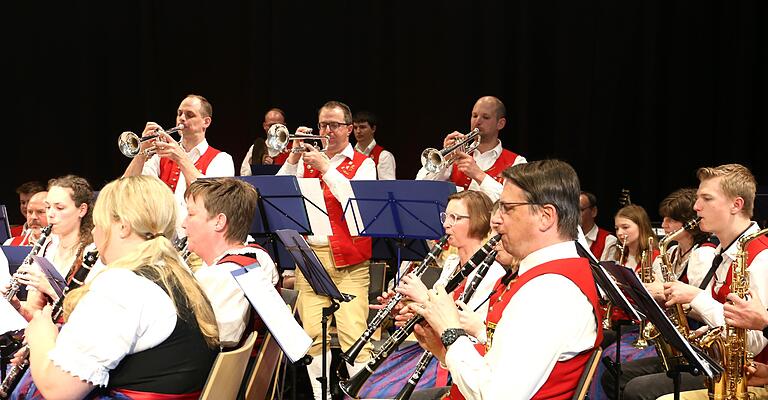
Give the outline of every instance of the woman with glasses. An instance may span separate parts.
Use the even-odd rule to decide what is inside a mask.
[[[442,264],[442,274],[435,285],[443,285],[461,265],[465,264],[483,245],[492,233],[490,223],[493,204],[486,194],[478,191],[467,190],[449,196],[446,211],[439,215],[446,233],[450,235],[448,245],[456,248],[456,253],[447,257]],[[402,346],[384,362],[368,380],[359,393],[360,398],[393,398],[401,389],[424,351],[417,343],[406,346]],[[482,281],[471,299],[467,303],[467,311],[476,311],[477,319],[484,320],[488,307],[488,300],[496,282],[506,273],[501,264],[495,262]],[[418,382],[417,390],[448,386],[448,371],[438,367],[438,360],[433,360]],[[396,290],[406,295],[409,301],[423,301],[427,295],[427,289],[418,277],[412,274],[404,275]],[[413,314],[396,314],[395,319],[398,324],[407,321]],[[453,294],[456,300],[463,290],[463,284]],[[472,272],[463,283],[471,281],[476,273]]]

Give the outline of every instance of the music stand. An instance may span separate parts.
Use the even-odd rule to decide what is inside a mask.
[[[306,204],[307,200],[301,193],[297,178],[293,176],[281,176],[258,175],[236,177],[248,183],[256,188],[258,196],[254,218],[251,225],[250,232],[259,244],[265,248],[276,263],[282,268],[282,260],[291,260],[290,255],[275,237],[275,231],[281,229],[292,229],[301,234],[311,234],[311,228]]]
[[[322,324],[322,363],[321,390],[323,399],[327,399],[328,388],[326,364],[327,358],[326,352],[327,340],[327,324],[330,317],[340,306],[338,302],[344,302],[351,301],[354,296],[340,292],[314,252],[309,246],[304,238],[295,230],[283,229],[275,232],[295,261],[297,266],[304,276],[316,294],[327,297],[330,301],[330,306],[323,308],[321,324]]]
[[[7,212],[7,209],[5,205],[0,205],[0,244],[3,243],[12,237],[10,227],[9,220]]]
[[[282,165],[262,164],[250,164],[251,170],[251,175],[255,176],[270,175],[274,176],[280,169]]]
[[[394,254],[383,258],[397,258],[396,283],[400,278],[400,263],[402,259],[421,261],[428,250],[423,239],[439,239],[445,232],[439,217],[440,212],[445,211],[448,196],[456,192],[455,183],[440,181],[420,181],[404,180],[370,181],[359,180],[350,182],[354,196],[348,200],[344,210],[345,216],[349,212],[353,213],[358,235],[382,238],[395,243],[388,248],[394,249]]]
[[[680,388],[680,372],[688,372],[694,375],[704,374],[709,378],[713,378],[723,372],[723,368],[705,352],[691,345],[672,324],[665,312],[650,294],[634,272],[626,268],[613,263],[602,262],[603,266],[616,280],[624,293],[630,297],[641,315],[653,324],[663,338],[683,355],[688,362],[687,366],[679,364],[666,373],[674,381],[674,400],[679,400]]]

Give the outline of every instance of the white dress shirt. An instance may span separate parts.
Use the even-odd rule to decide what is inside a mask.
[[[155,283],[127,269],[115,268],[105,270],[93,279],[89,290],[81,299],[57,337],[55,347],[47,354],[55,365],[74,376],[98,386],[106,386],[109,380],[109,371],[115,368],[126,355],[137,353],[154,347],[166,340],[174,330],[176,323],[176,310],[169,296]]]
[[[566,277],[555,274],[545,274],[532,279],[515,294],[505,308],[495,330],[491,348],[484,357],[477,352],[469,338],[461,337],[447,349],[446,363],[451,373],[452,378],[466,399],[530,399],[547,380],[557,361],[569,360],[584,351],[592,348],[596,339],[596,323],[592,305],[578,287]],[[553,260],[578,257],[574,242],[568,241],[543,248],[532,253],[521,261],[519,272],[521,276],[534,267]]]
[[[493,177],[487,175],[480,184],[474,180],[470,183],[469,190],[478,190],[484,192],[494,202],[499,199],[504,184],[497,182]],[[500,139],[497,145],[492,149],[483,153],[476,149],[472,154],[472,156],[481,170],[485,171],[492,167],[501,154],[503,149]],[[416,180],[432,180],[449,181],[452,171],[453,165],[452,165],[436,173],[430,173],[423,167],[418,171]],[[524,156],[518,155],[512,165],[522,164],[527,162]]]
[[[233,159],[228,153],[220,152],[211,161],[203,177],[227,177],[234,176],[235,172]],[[182,227],[182,224],[187,214],[186,203],[184,196],[187,186],[186,177],[181,172],[174,193],[175,198],[178,206],[177,225],[177,232],[180,237],[186,236]],[[142,175],[160,176],[160,157],[156,154],[145,162],[142,171]],[[209,146],[207,140],[203,139],[200,143],[190,150],[187,154],[192,163],[197,162],[200,157],[207,151]]]
[[[322,181],[326,183],[330,191],[343,207],[354,194],[347,178],[337,170],[338,166],[343,162],[354,157],[354,151],[350,143],[342,151],[334,156],[330,160],[330,166],[327,172],[321,176]],[[353,176],[352,180],[376,180],[376,171],[375,164],[372,159],[366,158]],[[303,158],[296,164],[290,164],[287,160],[282,166],[276,175],[292,175],[298,178],[303,178],[304,170]],[[313,235],[307,237],[308,244],[317,245],[327,245],[328,241],[327,236],[321,236]]]
[[[395,159],[392,153],[385,149],[380,152],[379,161],[376,167],[378,180],[396,180],[396,166]],[[367,156],[370,156],[371,152],[376,145],[375,139],[373,139],[369,145],[364,150],[356,144],[355,150]]]
[[[674,272],[675,279],[679,279],[683,271],[687,269],[688,284],[698,287],[710,268],[715,255],[715,247],[696,245],[690,252],[689,257],[677,266]],[[654,276],[657,281],[664,282],[661,270],[662,257],[657,257],[652,264]],[[673,245],[668,248],[668,252],[670,259],[674,264],[679,252],[679,245]]]
[[[605,240],[605,245],[602,254],[594,256],[599,257],[599,261],[604,261],[609,260],[609,254],[611,250],[617,243],[617,237],[609,233]],[[596,241],[598,232],[598,228],[596,224],[585,234],[586,241],[588,245],[587,249]]]
[[[691,316],[713,327],[725,325],[723,310],[723,304],[712,298],[712,286],[714,282],[716,292],[724,285],[731,265],[736,259],[738,246],[734,243],[723,254],[723,258],[708,286],[691,301]],[[763,304],[768,304],[768,250],[761,252],[755,257],[747,270],[749,278],[750,288],[760,299]],[[768,342],[761,331],[747,330],[748,350],[757,356]],[[760,230],[756,222],[752,222],[751,226],[745,231],[744,236]],[[722,244],[715,249],[719,254]]]

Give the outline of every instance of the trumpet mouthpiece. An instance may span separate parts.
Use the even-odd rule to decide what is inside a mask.
[[[185,127],[185,125],[184,124],[180,124],[176,127],[179,129],[184,129]]]

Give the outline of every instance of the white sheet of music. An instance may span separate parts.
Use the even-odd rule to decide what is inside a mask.
[[[329,236],[333,234],[327,214],[327,209],[319,179],[315,178],[297,178],[300,190],[303,196],[314,204],[311,204],[305,201],[307,211],[311,229],[314,235],[323,236]]]
[[[0,333],[24,329],[28,323],[10,303],[4,298],[0,298]]]
[[[292,362],[299,360],[308,352],[312,344],[312,340],[296,320],[283,299],[271,283],[256,269],[248,272],[244,269],[239,269],[231,273],[240,286],[251,304],[257,312],[279,345]]]

